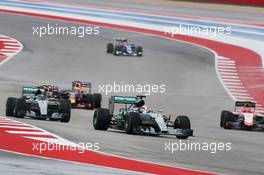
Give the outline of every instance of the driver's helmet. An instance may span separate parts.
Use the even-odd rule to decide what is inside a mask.
[[[146,104],[145,103],[144,100],[140,98],[138,99],[137,99],[135,103],[135,107],[139,107],[137,108],[142,107]]]
[[[147,113],[148,109],[149,108],[145,105],[141,107],[137,110],[141,113]]]
[[[249,104],[245,104],[241,111],[242,112],[246,113],[250,113],[251,112],[251,108]]]
[[[71,89],[76,90],[81,90],[82,86],[80,82],[76,82],[73,84],[73,88]]]
[[[123,39],[122,42],[122,44],[127,44],[128,43],[127,39]]]
[[[35,92],[35,96],[37,96],[41,95],[41,90],[39,89]]]

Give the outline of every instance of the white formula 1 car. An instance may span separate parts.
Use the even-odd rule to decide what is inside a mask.
[[[25,116],[40,119],[47,119],[47,118],[54,121],[55,120],[59,120],[62,122],[69,122],[70,120],[71,114],[71,110],[70,103],[66,100],[61,100],[53,98],[47,98],[46,95],[46,91],[44,88],[30,87],[23,87],[22,92],[22,97],[20,98],[9,97],[7,100],[6,105],[6,116],[13,116],[19,118],[24,118]]]

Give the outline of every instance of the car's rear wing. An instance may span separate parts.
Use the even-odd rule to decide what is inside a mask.
[[[135,103],[137,99],[136,97],[122,96],[111,96],[110,101],[113,103],[129,104],[133,104]]]
[[[49,91],[59,91],[59,87],[57,86],[50,86],[49,89]]]
[[[236,101],[235,103],[235,107],[244,107],[245,105],[249,105],[249,107],[254,108],[256,107],[256,103],[251,101]]]
[[[72,90],[80,90],[84,88],[88,88],[89,93],[91,93],[92,83],[91,82],[81,81],[73,81],[72,84]]]
[[[39,91],[39,95],[45,95],[45,89],[44,88],[30,87],[23,87],[22,90],[22,96],[31,95],[29,96],[34,95],[38,92],[36,91]]]
[[[111,96],[110,101],[113,103],[130,104],[134,104],[138,99],[141,99],[147,97],[142,95],[138,95],[134,97],[128,96]]]
[[[115,104],[124,104],[126,105],[133,104],[139,99],[141,99],[147,97],[142,95],[138,95],[133,97],[131,96],[111,96],[109,99],[109,106],[110,114],[113,114],[115,106]]]
[[[55,86],[47,84],[42,84],[44,85],[39,85],[35,86],[36,88],[45,89],[49,91],[59,91],[59,87],[57,86]]]
[[[91,86],[92,83],[91,82],[81,81],[73,81],[72,84],[74,86],[78,84],[82,86],[80,87],[86,87]]]

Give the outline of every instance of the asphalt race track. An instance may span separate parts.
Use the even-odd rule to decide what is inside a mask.
[[[56,175],[61,174],[66,175],[70,175],[78,173],[80,175],[90,175],[97,174],[102,175],[106,174],[121,175],[125,175],[140,174],[138,173],[133,173],[126,171],[120,171],[122,170],[117,171],[114,169],[98,167],[94,166],[82,165],[74,163],[61,161],[44,159],[38,158],[27,157],[27,156],[4,152],[0,152],[1,157],[0,164],[1,171],[6,175],[14,175],[12,174],[20,175],[29,174],[36,175],[43,174]]]
[[[166,94],[149,96],[146,101],[148,106],[155,109],[162,109],[173,116],[184,114],[190,116],[195,136],[190,138],[190,142],[215,142],[232,143],[232,150],[228,152],[220,151],[214,154],[207,151],[177,151],[173,153],[164,150],[164,143],[169,142],[180,142],[173,137],[153,137],[129,135],[114,131],[94,131],[92,124],[93,111],[73,110],[70,123],[65,123],[25,119],[19,120],[37,126],[76,143],[96,142],[100,143],[100,151],[108,153],[146,161],[225,174],[262,174],[264,161],[263,143],[263,133],[225,130],[219,127],[220,112],[224,109],[232,110],[233,102],[220,83],[215,72],[214,63],[214,56],[210,51],[188,44],[156,37],[104,28],[100,28],[100,34],[81,38],[70,36],[46,36],[42,38],[32,35],[32,27],[50,24],[57,24],[67,26],[78,25],[75,24],[0,13],[0,33],[14,37],[24,45],[23,51],[0,67],[0,114],[4,116],[5,106],[5,101],[8,96],[20,96],[21,86],[47,82],[63,87],[70,87],[71,80],[90,80],[96,87],[100,84],[111,84],[115,82],[126,82],[132,84],[166,84]],[[96,169],[92,166],[81,165],[53,160],[29,157],[0,151],[0,166],[2,174],[74,174],[78,171],[78,174],[106,174],[119,174],[113,170]],[[113,39],[122,36],[144,47],[144,57],[116,57],[105,53],[105,45]],[[103,106],[107,106],[107,96],[103,96]],[[17,170],[12,170],[15,166]]]

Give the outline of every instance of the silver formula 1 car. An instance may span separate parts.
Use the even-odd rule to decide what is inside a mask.
[[[112,96],[109,100],[109,109],[101,108],[95,110],[93,120],[93,125],[96,130],[106,130],[109,128],[120,130],[124,130],[126,133],[131,134],[157,135],[173,135],[180,139],[185,139],[193,135],[193,131],[191,127],[190,121],[188,117],[183,115],[176,117],[174,122],[169,119],[171,118],[167,116],[161,111],[156,112],[147,108],[143,99],[145,96],[128,97],[118,96]],[[119,108],[118,112],[115,115],[115,105],[120,104],[124,107]]]
[[[108,43],[107,46],[107,53],[111,53],[117,56],[121,55],[130,56],[137,56],[141,57],[143,54],[143,48],[140,46],[136,46],[135,44],[131,43],[129,43],[127,39],[126,39],[119,38],[114,40],[114,43]]]
[[[22,92],[22,97],[20,98],[9,97],[7,100],[6,105],[6,116],[13,116],[19,118],[24,118],[25,116],[34,118],[39,119],[47,119],[47,118],[54,121],[55,120],[59,120],[62,122],[69,122],[70,120],[71,114],[71,110],[70,103],[66,100],[61,100],[53,98],[50,98],[46,97],[46,89],[42,88],[32,87],[23,87]]]
[[[226,129],[236,129],[247,130],[260,131],[264,131],[264,114],[258,113],[255,110],[256,106],[256,102],[246,101],[237,101],[235,104],[235,108],[234,112],[228,111],[222,111],[221,116],[220,122],[220,126]]]

